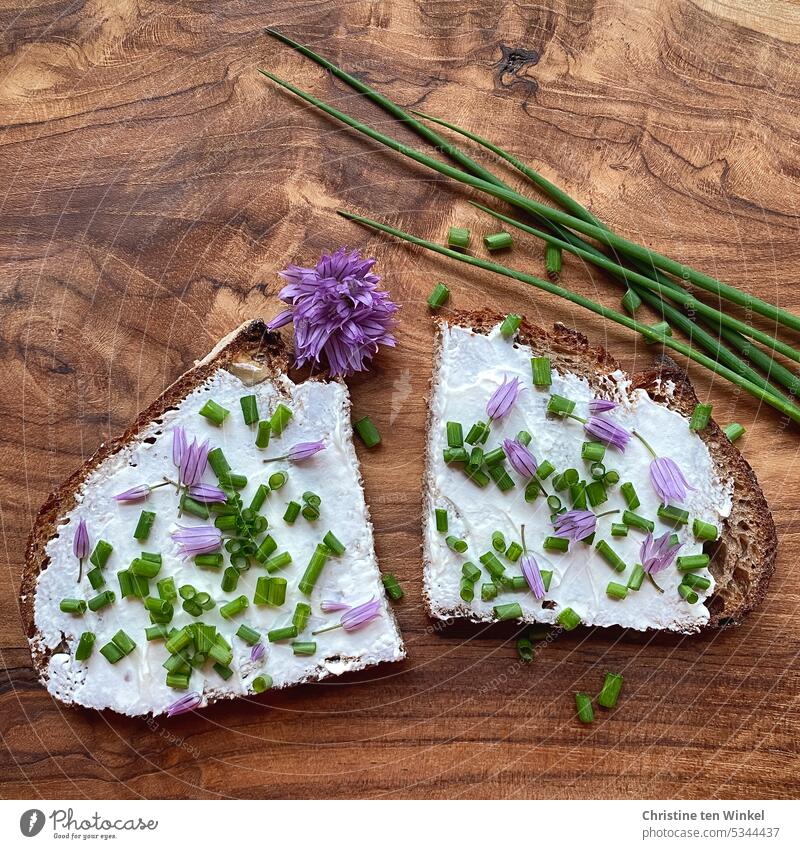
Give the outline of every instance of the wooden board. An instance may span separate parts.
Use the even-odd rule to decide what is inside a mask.
[[[363,210],[439,240],[454,222],[484,233],[490,225],[465,203],[471,195],[342,129],[275,88],[256,71],[263,65],[405,139],[404,131],[311,64],[260,33],[268,23],[308,42],[407,105],[443,115],[497,140],[556,181],[623,233],[799,312],[797,211],[800,9],[792,4],[663,0],[525,4],[420,0],[201,4],[92,0],[84,4],[11,2],[1,11],[0,108],[4,121],[0,159],[3,403],[0,515],[6,566],[0,602],[0,644],[6,674],[0,688],[2,797],[785,797],[797,795],[798,507],[797,428],[696,367],[690,373],[722,423],[738,419],[750,429],[742,444],[773,507],[781,539],[779,564],[766,604],[739,628],[695,639],[578,631],[558,639],[529,667],[516,662],[510,629],[433,626],[420,598],[420,481],[432,334],[424,299],[438,279],[452,287],[452,306],[519,310],[538,322],[562,321],[603,342],[632,370],[649,365],[653,352],[624,330],[527,288],[374,237],[334,215],[338,206]],[[220,706],[179,721],[144,721],[62,708],[34,680],[19,618],[17,594],[27,529],[47,493],[226,332],[245,318],[277,313],[278,270],[346,242],[375,252],[387,286],[403,307],[397,350],[381,354],[372,373],[350,381],[356,411],[372,415],[385,437],[380,451],[360,451],[382,567],[400,576],[408,595],[397,611],[410,653],[406,663],[328,683]],[[607,669],[625,673],[622,705],[586,730],[573,719],[573,690],[597,690]],[[609,279],[567,259],[564,282],[612,306],[620,295]],[[509,261],[541,273],[541,245],[522,237]]]

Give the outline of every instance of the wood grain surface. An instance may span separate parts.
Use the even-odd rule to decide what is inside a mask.
[[[424,301],[437,279],[452,287],[452,306],[513,308],[540,322],[563,321],[610,347],[630,371],[650,365],[653,351],[624,330],[532,290],[369,235],[334,215],[340,205],[374,214],[439,240],[454,222],[485,233],[491,226],[466,204],[470,195],[316,114],[257,74],[262,65],[380,127],[410,139],[394,122],[302,58],[260,33],[270,24],[322,51],[402,103],[446,116],[496,140],[543,171],[624,234],[799,312],[800,6],[787,2],[653,0],[526,3],[436,0],[228,3],[134,0],[6,1],[0,10],[0,268],[2,315],[0,518],[5,565],[0,596],[0,642],[4,672],[0,685],[0,797],[276,797],[789,797],[798,793],[798,429],[697,367],[690,370],[702,399],[713,401],[716,418],[748,426],[742,445],[771,502],[780,536],[779,564],[766,603],[740,627],[697,638],[654,637],[599,630],[564,634],[527,667],[516,662],[511,628],[434,627],[421,607],[420,532],[422,450],[433,333]],[[51,699],[32,675],[17,599],[26,534],[46,494],[227,331],[249,316],[272,316],[279,310],[277,269],[347,243],[374,251],[387,286],[403,307],[398,349],[381,354],[372,373],[350,381],[356,412],[372,415],[385,437],[381,450],[360,452],[382,567],[399,575],[408,594],[397,610],[410,655],[407,662],[341,680],[222,705],[176,721],[148,721],[65,708]],[[597,691],[607,669],[625,673],[622,704],[586,729],[574,721],[573,690]],[[620,295],[611,280],[568,258],[563,281],[611,306]],[[522,237],[509,261],[541,274],[541,245]]]

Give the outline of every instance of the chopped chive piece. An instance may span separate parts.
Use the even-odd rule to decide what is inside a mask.
[[[229,680],[233,674],[233,670],[229,667],[224,665],[220,663],[213,663],[213,670],[225,680]]]
[[[650,329],[662,336],[672,336],[672,328],[666,321],[662,321],[650,326]],[[646,335],[645,342],[649,345],[654,344],[656,340],[655,340]]]
[[[629,590],[638,591],[641,587],[645,574],[644,567],[640,564],[636,564],[630,577],[627,585]]]
[[[528,586],[526,578],[522,575],[514,575],[516,576],[511,576],[508,588],[514,591],[519,591],[528,590]]]
[[[513,238],[510,233],[503,231],[500,232],[484,236],[484,244],[486,249],[492,252],[512,247],[513,243]]]
[[[437,282],[428,298],[427,303],[430,308],[435,311],[439,309],[446,304],[450,296],[450,290],[443,282]]]
[[[709,589],[711,585],[711,581],[709,578],[699,575],[688,573],[683,576],[681,583],[693,589],[703,591]]]
[[[256,514],[261,509],[270,491],[268,486],[262,483],[257,488],[250,503],[249,510]]]
[[[611,528],[611,535],[617,537],[624,537],[628,535],[628,527],[626,524],[618,523],[612,523]]]
[[[567,552],[569,548],[569,539],[555,536],[548,536],[543,541],[542,546],[545,551]]]
[[[231,472],[227,472],[219,477],[219,481],[222,486],[230,487],[234,489],[241,489],[247,486],[248,478],[244,475]]]
[[[452,535],[448,535],[445,540],[448,547],[452,550],[458,553],[464,553],[468,548],[467,540],[460,539]]]
[[[746,430],[740,423],[731,423],[722,428],[725,434],[731,443],[736,442],[739,438],[745,434]]]
[[[237,587],[240,574],[239,570],[233,566],[229,566],[224,570],[220,588],[225,592],[233,592]],[[184,590],[181,587],[181,592]]]
[[[589,503],[592,507],[595,507],[606,502],[608,499],[607,493],[602,481],[595,480],[586,485],[586,496]]]
[[[269,631],[267,635],[269,642],[274,642],[283,641],[296,638],[298,636],[296,626],[292,625]]]
[[[626,564],[605,540],[601,540],[596,544],[595,548],[604,560],[618,572],[624,572],[626,568]]]
[[[649,532],[653,532],[655,528],[655,523],[652,521],[629,510],[625,510],[622,515],[622,522],[629,527],[634,527]]]
[[[693,555],[679,556],[677,559],[677,569],[682,572],[705,568],[709,565],[710,558],[708,554],[695,554]]]
[[[693,534],[697,540],[708,541],[717,541],[719,530],[715,525],[703,521],[696,517],[693,522]]]
[[[216,517],[214,523],[215,527],[221,530],[232,530],[236,528],[237,524],[237,517],[233,515],[221,515]]]
[[[712,408],[712,404],[696,404],[689,423],[689,428],[693,431],[700,431],[706,428],[709,423],[711,416]]]
[[[286,483],[288,479],[288,473],[284,471],[279,471],[270,475],[268,479],[268,484],[271,490],[276,491],[281,489]]]
[[[135,558],[128,569],[132,575],[142,577],[149,579],[156,577],[161,568],[161,564],[150,560],[146,560],[142,558]]]
[[[562,507],[562,503],[559,497],[554,495],[552,495],[547,497],[547,504],[550,510],[554,512],[560,511]]]
[[[305,595],[310,595],[328,559],[330,553],[325,545],[318,544],[298,585],[298,589]]]
[[[520,604],[516,602],[509,603],[498,605],[493,608],[495,617],[499,621],[505,621],[522,618],[523,614]]]
[[[584,724],[591,724],[594,720],[594,712],[591,698],[587,693],[575,692],[575,700],[578,720]]]
[[[520,315],[511,313],[506,316],[500,327],[500,333],[505,338],[510,338],[516,333],[521,323],[522,319]]]
[[[542,480],[546,479],[555,471],[555,467],[548,459],[540,463],[537,469],[537,476]]]
[[[483,448],[479,445],[475,445],[469,454],[468,465],[471,469],[478,469],[484,463],[484,453]]]
[[[496,599],[498,592],[498,587],[493,583],[485,583],[481,585],[481,599],[484,601],[490,601]]]
[[[249,426],[257,422],[259,418],[258,405],[256,395],[248,395],[240,397],[240,403],[245,424]]]
[[[564,630],[570,631],[577,627],[581,622],[580,618],[576,612],[570,607],[566,607],[560,611],[556,618],[557,623],[561,625]]]
[[[597,703],[602,707],[610,709],[616,706],[623,684],[623,675],[612,673],[607,673],[600,693],[597,698]]]
[[[626,482],[621,485],[620,490],[625,500],[628,507],[631,511],[635,510],[639,507],[641,503],[632,483]]]
[[[605,447],[602,443],[589,441],[582,444],[581,457],[585,460],[599,462],[603,460],[605,453]]]
[[[236,631],[236,635],[249,645],[252,646],[259,642],[261,638],[261,633],[258,631],[243,623]]]
[[[96,639],[96,635],[89,631],[81,633],[75,653],[75,659],[78,661],[83,661],[88,660],[92,653]]]
[[[280,436],[285,429],[293,415],[292,410],[280,401],[274,411],[270,419],[270,427],[273,436]]]
[[[59,607],[61,611],[67,613],[81,615],[85,613],[87,608],[87,603],[84,599],[65,598],[61,600]]]
[[[550,358],[545,356],[531,358],[532,379],[533,385],[540,387],[547,387],[551,385],[552,381],[552,371]]]
[[[208,554],[198,555],[193,558],[194,562],[199,568],[217,570],[222,566],[224,557],[220,552],[214,554]]]
[[[619,473],[615,470],[610,470],[602,477],[602,482],[605,487],[616,485],[619,481],[620,477]]]
[[[95,612],[115,602],[117,598],[112,590],[107,590],[99,594],[88,600],[87,605],[89,609]],[[164,604],[169,605],[169,602],[158,600]]]
[[[699,596],[692,587],[685,583],[681,583],[678,587],[679,594],[688,604],[694,604],[698,602]]]
[[[490,576],[494,579],[499,579],[503,577],[505,570],[505,568],[493,552],[489,551],[482,555],[479,559],[486,569]]]
[[[484,463],[488,467],[494,466],[506,459],[506,455],[504,449],[498,446],[498,447],[486,453],[483,458]]]
[[[219,607],[219,612],[222,617],[226,619],[229,619],[245,610],[249,604],[247,597],[242,595]]]
[[[533,661],[535,655],[533,645],[530,638],[524,635],[517,639],[516,646],[518,656],[522,662],[529,663]]]
[[[120,590],[120,594],[123,599],[133,594],[133,577],[126,569],[117,573]]]
[[[148,537],[156,516],[154,512],[142,510],[133,535],[134,539],[141,541],[146,540]]]
[[[298,502],[290,501],[287,505],[283,518],[288,524],[294,524],[301,511],[301,506]]]
[[[287,587],[287,582],[286,578],[261,576],[257,579],[255,592],[253,601],[255,605],[261,605],[282,606],[285,602]]]
[[[186,585],[180,586],[179,594],[181,598],[186,600],[193,599],[196,594],[195,588],[191,585]]]
[[[92,588],[96,590],[101,588],[105,583],[105,578],[102,571],[99,567],[95,567],[87,572],[86,576]]]
[[[159,564],[160,565],[163,561],[162,555],[159,553],[148,552],[142,551],[140,554],[140,558],[144,560],[148,560]]]
[[[470,562],[465,562],[462,566],[462,577],[474,583],[481,577],[481,570],[474,564]]]
[[[267,674],[255,677],[251,683],[254,691],[256,694],[260,694],[273,687],[273,681],[271,676]]]
[[[506,492],[515,486],[514,482],[501,461],[489,467],[489,475],[502,492]]]
[[[272,431],[272,425],[271,420],[260,420],[257,426],[255,444],[257,448],[262,449],[269,447],[270,438]]]
[[[104,568],[113,550],[113,546],[108,542],[101,539],[96,544],[94,549],[89,558],[91,564],[98,568]]]
[[[468,479],[474,483],[478,487],[483,488],[488,485],[490,479],[488,474],[479,468],[464,467],[464,471]],[[498,469],[503,467],[494,467]],[[511,485],[513,486],[513,481],[511,481]]]
[[[469,602],[473,601],[475,592],[474,583],[465,577],[462,577],[460,584],[460,598],[464,601],[469,603]]]
[[[467,463],[469,456],[464,448],[447,448],[443,450],[443,458],[445,463],[460,462]]]
[[[332,531],[328,531],[323,538],[324,545],[335,555],[340,555],[344,553],[346,549],[345,545],[336,537]]]
[[[159,597],[148,597],[144,599],[144,605],[148,612],[157,616],[168,614],[172,609],[172,605],[170,601]]]
[[[516,439],[519,443],[523,445],[528,446],[532,440],[532,436],[527,430],[522,430],[518,432]]]
[[[549,570],[540,570],[540,572],[545,591],[549,591],[552,578],[553,572]]]
[[[495,531],[492,535],[492,546],[494,550],[500,553],[505,552],[506,548],[506,542],[503,534],[499,531]]]
[[[380,576],[386,593],[392,601],[398,601],[404,597],[404,592],[397,579],[396,576],[390,573],[387,573]]]
[[[215,448],[208,452],[208,463],[218,478],[222,475],[230,472],[231,468],[228,463],[221,448]]]
[[[184,690],[188,689],[190,681],[190,674],[182,673],[168,673],[166,677],[166,685],[172,689]]]
[[[291,644],[294,656],[310,656],[316,653],[317,646],[316,642],[294,642]]]
[[[209,505],[198,501],[183,493],[180,499],[180,507],[182,512],[204,519],[208,519],[210,514]]]
[[[111,642],[126,656],[130,654],[136,647],[136,643],[128,636],[124,630],[120,630],[111,638]]]
[[[446,429],[448,446],[454,448],[463,447],[463,432],[461,423],[457,422],[447,422]]]
[[[126,655],[112,642],[109,642],[100,648],[100,652],[111,664],[115,664]]]
[[[452,249],[461,250],[465,250],[469,245],[471,236],[468,228],[450,227],[448,231],[447,245]]]
[[[524,551],[522,547],[517,541],[512,541],[508,547],[505,554],[506,558],[511,562],[517,562]]]
[[[570,498],[574,509],[584,510],[587,508],[586,483],[585,481],[581,481],[569,488]]]
[[[531,478],[526,484],[524,494],[525,502],[532,503],[537,499],[542,490],[537,478]]]
[[[609,582],[606,588],[606,594],[611,598],[619,599],[621,600],[626,598],[628,593],[628,588],[626,585],[615,582]]]
[[[310,605],[299,601],[296,605],[292,620],[292,624],[296,627],[298,634],[302,632],[306,627],[312,611]]]
[[[558,277],[562,269],[562,249],[557,245],[546,243],[545,248],[545,269],[551,280]]]
[[[671,505],[661,505],[657,512],[658,517],[659,517],[674,524],[687,524],[689,517],[689,513],[687,511]]]
[[[292,556],[287,550],[270,558],[263,563],[263,565],[269,573],[277,571],[289,565],[292,561]],[[322,548],[326,548],[323,545]]]
[[[361,440],[367,448],[372,448],[381,443],[381,437],[379,431],[369,416],[364,416],[353,423],[353,426]]]
[[[229,414],[229,410],[223,407],[210,398],[199,411],[199,414],[207,419],[217,426],[221,426],[225,419]]]
[[[605,467],[602,463],[598,462],[593,462],[590,467],[590,473],[593,480],[598,481],[602,483],[606,473]]]
[[[165,624],[155,624],[144,629],[147,641],[164,640],[168,639],[169,629]]]
[[[181,630],[177,631],[168,638],[165,645],[166,650],[171,654],[176,654],[180,652],[192,642],[193,638],[192,630],[188,626],[184,626]]]
[[[483,421],[478,421],[471,427],[466,437],[466,442],[472,445],[485,443],[489,435],[490,429],[488,424]]]
[[[576,402],[558,395],[551,395],[547,405],[547,412],[562,416],[566,416],[572,414],[576,406]]]
[[[435,508],[435,516],[436,530],[441,533],[446,533],[448,529],[448,517],[447,510],[443,508]]]

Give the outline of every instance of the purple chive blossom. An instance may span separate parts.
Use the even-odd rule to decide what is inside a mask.
[[[640,548],[640,559],[645,572],[652,575],[657,573],[671,565],[678,551],[683,546],[679,543],[670,543],[671,532],[667,532],[657,539],[653,537],[652,533],[648,533]]]
[[[265,651],[265,646],[261,641],[252,646],[250,657],[252,661],[256,661],[260,660],[264,657]]]
[[[278,314],[278,315],[266,324],[269,330],[275,330],[292,322],[293,317],[293,313],[291,309],[287,309]]]
[[[174,428],[172,435],[173,436],[172,445],[172,459],[175,466],[180,469],[182,459],[187,449],[187,442],[184,427],[178,426]]]
[[[358,250],[349,251],[343,247],[331,254],[324,254],[314,268],[307,268],[291,265],[279,274],[287,283],[278,295],[291,307],[268,323],[271,330],[293,321],[297,367],[310,363],[318,364],[323,354],[332,375],[345,375],[364,370],[381,345],[394,347],[395,341],[391,331],[397,322],[395,316],[398,306],[390,300],[388,292],[377,290],[381,277],[371,271],[376,262],[375,258],[362,258]]]
[[[594,398],[589,403],[589,411],[591,415],[594,415],[610,411],[614,409],[618,406],[615,402],[605,399]]]
[[[656,492],[664,504],[682,503],[686,499],[687,489],[695,489],[687,481],[678,465],[668,457],[658,457],[652,460],[649,468],[650,478]]]
[[[311,457],[326,448],[325,441],[320,440],[312,442],[300,443],[293,446],[289,451],[286,458],[293,462],[297,462],[302,461]]]
[[[208,440],[199,445],[195,438],[191,444],[183,450],[180,463],[179,474],[180,481],[183,486],[190,487],[199,484],[206,467],[209,448],[209,444]]]
[[[631,438],[631,433],[627,430],[611,420],[597,416],[591,416],[585,424],[584,427],[585,432],[595,440],[599,441],[617,448],[623,451],[626,447]]]
[[[510,380],[504,375],[502,384],[494,392],[488,402],[486,408],[486,414],[490,420],[500,419],[508,413],[514,404],[522,387],[518,378],[514,378]]]
[[[320,605],[322,612],[329,613],[341,611],[349,609],[350,605],[344,602],[329,600],[323,600]]]
[[[341,625],[347,632],[356,630],[366,625],[381,615],[381,605],[380,601],[373,598],[367,602],[352,608],[345,612],[341,618]]]
[[[73,540],[73,553],[76,558],[81,561],[89,555],[90,551],[90,543],[87,525],[84,519],[80,519]]]
[[[520,564],[522,572],[530,589],[537,599],[542,599],[545,594],[545,589],[539,567],[534,557],[530,555],[525,555],[520,558]]]
[[[526,478],[530,478],[534,476],[538,465],[533,455],[525,445],[515,440],[505,439],[503,442],[503,448],[510,464],[519,475]]]
[[[597,517],[592,511],[572,510],[558,516],[553,523],[557,535],[574,541],[582,540],[595,532]]]
[[[206,484],[197,484],[189,487],[188,492],[189,496],[195,500],[204,503],[223,503],[227,501],[227,495],[223,490],[215,486]]]
[[[196,692],[191,692],[179,698],[168,707],[166,711],[167,716],[171,717],[191,711],[195,710],[202,703],[202,696]]]
[[[114,496],[114,499],[119,502],[124,503],[134,502],[142,500],[148,497],[151,491],[151,487],[145,484],[143,484],[131,488],[120,493]]]
[[[222,535],[220,530],[212,526],[187,527],[178,525],[178,530],[171,533],[171,538],[179,545],[179,552],[182,556],[187,557],[214,552],[220,547]]]

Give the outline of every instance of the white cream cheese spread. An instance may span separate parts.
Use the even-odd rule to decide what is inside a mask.
[[[626,536],[611,536],[611,523],[619,523],[627,505],[618,485],[608,488],[608,500],[596,509],[597,514],[616,509],[620,512],[598,519],[594,542],[605,539],[628,567],[619,574],[596,552],[595,545],[571,541],[568,552],[545,551],[541,543],[555,532],[544,496],[528,504],[523,497],[525,482],[509,467],[516,487],[502,493],[493,482],[480,489],[455,465],[444,462],[447,421],[462,423],[465,436],[472,423],[486,420],[486,402],[505,379],[519,378],[524,388],[509,413],[493,424],[485,451],[526,429],[532,436],[529,448],[539,464],[548,459],[560,472],[572,467],[584,473],[589,464],[581,458],[581,445],[590,439],[579,422],[545,413],[551,393],[576,401],[575,414],[586,419],[593,389],[584,377],[552,369],[552,386],[545,390],[531,385],[531,349],[501,336],[498,326],[486,335],[461,326],[443,326],[440,365],[431,401],[431,431],[429,435],[430,515],[425,516],[425,545],[430,561],[425,572],[425,590],[435,614],[440,617],[465,616],[478,621],[492,621],[494,605],[518,601],[527,622],[553,623],[562,609],[569,607],[588,625],[695,632],[710,616],[702,600],[713,592],[713,577],[704,569],[701,574],[712,582],[693,605],[677,592],[683,576],[673,564],[655,576],[663,594],[647,580],[623,599],[610,598],[605,591],[610,581],[625,583],[638,562],[645,532],[632,527]],[[643,389],[630,392],[621,372],[608,380],[608,388],[620,405],[606,416],[625,428],[643,435],[658,455],[673,458],[692,487],[680,507],[690,512],[690,523],[677,527],[656,517],[660,502],[648,475],[651,456],[635,437],[623,452],[608,446],[603,464],[619,473],[619,483],[632,482],[641,503],[634,512],[655,522],[654,536],[675,531],[682,545],[680,556],[702,553],[702,543],[695,540],[691,523],[694,518],[719,526],[731,509],[732,482],[720,478],[704,441],[690,430],[687,418],[653,401]],[[481,567],[479,557],[492,549],[492,533],[500,530],[507,541],[519,541],[523,523],[528,550],[542,570],[553,571],[550,587],[541,601],[530,592],[501,588],[495,600],[481,600],[480,585],[490,579],[484,569],[471,603],[459,596],[464,561]],[[469,547],[462,555],[448,548],[445,534],[438,532],[432,511],[438,507],[448,509],[449,534],[465,539]],[[521,574],[519,566],[499,556],[509,574]],[[552,492],[551,478],[544,482],[548,492]]]
[[[57,535],[46,545],[49,564],[39,576],[35,599],[36,640],[50,650],[47,689],[61,700],[99,709],[108,708],[127,714],[162,713],[184,693],[166,686],[164,662],[169,656],[163,641],[146,641],[144,630],[152,623],[140,599],[121,598],[116,574],[144,551],[162,553],[163,565],[156,580],[172,575],[178,587],[187,584],[212,596],[217,607],[195,619],[176,602],[172,627],[180,628],[194,620],[215,626],[233,648],[232,675],[225,681],[208,663],[193,670],[189,690],[200,693],[204,704],[209,695],[243,695],[253,692],[252,679],[268,674],[277,688],[405,657],[401,638],[386,600],[374,552],[373,537],[352,440],[347,389],[342,383],[309,381],[295,386],[286,376],[255,384],[221,368],[158,421],[145,427],[133,442],[101,463],[85,482],[77,496],[78,505],[64,516]],[[113,496],[139,484],[154,484],[177,474],[172,462],[172,430],[183,425],[188,436],[222,449],[233,472],[248,476],[247,486],[239,492],[246,507],[259,485],[280,469],[288,472],[288,483],[270,494],[261,510],[280,551],[290,551],[293,563],[274,574],[288,579],[286,601],[280,608],[252,604],[257,578],[268,573],[256,563],[242,574],[234,593],[221,590],[222,568],[217,571],[199,569],[190,558],[180,558],[170,534],[178,524],[197,527],[214,523],[185,513],[177,519],[178,498],[174,486],[153,490],[145,502],[117,503]],[[104,572],[107,588],[117,593],[115,604],[77,616],[60,611],[62,598],[88,599],[97,594],[86,578],[88,562],[81,583],[77,583],[78,563],[72,552],[72,541],[79,519],[86,520],[92,547],[102,538],[114,547]],[[267,418],[281,400],[294,414],[282,435],[263,450],[255,446],[255,428],[244,424],[239,398],[256,394],[261,418]],[[319,604],[324,598],[356,605],[379,598],[382,614],[359,630],[335,629],[313,638],[310,632],[338,622],[342,613],[322,614]],[[268,643],[266,632],[291,624],[296,602],[310,603],[313,615],[298,640],[316,640],[317,650],[313,656],[295,656],[289,641]],[[329,558],[309,598],[299,592],[298,583],[316,547],[330,529],[346,548],[345,554]],[[306,490],[321,497],[320,517],[314,522],[299,516],[292,525],[282,519],[288,501],[299,501]],[[113,665],[98,650],[121,628],[136,642],[136,649]],[[325,449],[303,462],[263,462],[264,458],[282,455],[294,444],[324,439]],[[251,660],[251,646],[234,634],[242,623],[260,632],[266,649],[262,659]],[[197,412],[209,398],[231,411],[220,428]],[[142,508],[157,513],[147,541],[138,543],[132,535]],[[83,631],[96,633],[95,649],[87,662],[77,662],[73,654]],[[245,611],[228,621],[219,614],[220,606],[242,594],[251,602]],[[216,485],[215,473],[208,467],[202,482]]]

